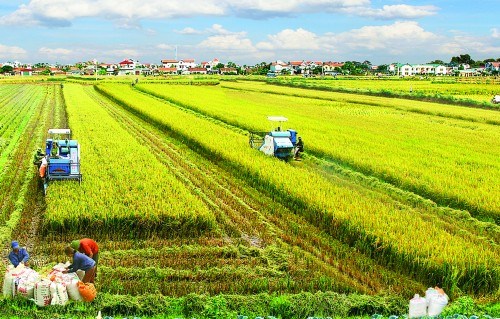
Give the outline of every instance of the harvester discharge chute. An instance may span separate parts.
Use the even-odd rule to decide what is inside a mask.
[[[268,119],[273,125],[272,131],[262,132],[250,132],[249,144],[253,148],[257,149],[267,155],[274,156],[281,159],[288,160],[294,156],[294,152],[297,142],[297,132],[292,129],[282,130],[282,123],[287,121],[288,119],[282,116],[269,116]],[[278,124],[276,127],[276,121]]]
[[[71,129],[49,129],[45,145],[45,153],[41,159],[35,163],[39,169],[39,174],[43,182],[44,194],[46,194],[49,182],[59,180],[76,180],[81,183],[82,175],[80,171],[80,145],[77,140],[71,140]]]

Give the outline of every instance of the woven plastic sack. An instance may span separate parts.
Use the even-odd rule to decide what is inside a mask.
[[[80,294],[84,301],[90,302],[94,300],[97,294],[94,284],[90,283],[86,283],[80,282],[78,284],[78,289],[80,293]]]
[[[68,296],[66,286],[60,283],[56,283],[52,282],[50,286],[50,290],[52,298],[51,303],[51,305],[65,305],[68,301]]]
[[[67,283],[66,284],[67,292],[70,299],[73,300],[79,301],[83,300],[83,299],[79,291],[78,283],[81,282],[77,279],[72,279],[71,282]]]
[[[51,297],[50,287],[52,283],[52,281],[48,280],[44,280],[40,281],[35,284],[34,293],[35,303],[39,306],[43,307],[44,306],[50,305],[51,303],[52,295]]]

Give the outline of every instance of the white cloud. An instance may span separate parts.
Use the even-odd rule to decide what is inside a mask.
[[[60,48],[52,49],[44,47],[43,47],[39,49],[39,53],[45,55],[52,55],[50,56],[59,55],[69,55],[73,54],[73,51],[68,49]]]
[[[137,28],[141,19],[164,19],[203,16],[230,16],[235,15],[246,18],[263,19],[271,17],[296,15],[304,13],[333,12],[378,18],[416,18],[435,14],[437,10],[435,6],[385,5],[380,9],[372,8],[370,0],[269,0],[193,0],[189,1],[173,0],[166,1],[162,0],[78,0],[31,0],[26,4],[22,4],[13,12],[0,18],[0,24],[13,25],[41,25],[53,27],[63,27],[70,26],[73,20],[81,18],[98,18],[112,20],[122,28]],[[188,28],[180,31],[190,32],[195,30]]]
[[[255,52],[256,50],[252,43],[249,39],[245,38],[240,35],[236,34],[232,34],[230,35],[217,35],[208,37],[208,38],[200,43],[197,47],[201,49],[208,50],[216,52],[226,51]]]
[[[264,50],[305,50],[303,49],[312,50],[316,50],[320,48],[319,38],[313,33],[304,29],[300,28],[296,30],[286,29],[274,35],[269,35],[268,38],[269,41],[265,42],[261,42],[257,44],[257,48]]]
[[[500,38],[500,30],[496,28],[493,28],[489,31],[491,31],[491,36],[494,38]]]
[[[413,50],[427,43],[432,42],[438,38],[435,34],[426,31],[416,22],[396,22],[390,25],[376,26],[366,26],[359,29],[352,30],[330,37],[334,43],[353,49],[357,49],[397,51],[399,52],[409,50]]]
[[[0,44],[0,58],[5,59],[17,59],[22,58],[27,55],[27,51],[22,48],[15,46],[8,46]]]
[[[195,35],[202,34],[203,32],[190,27],[187,27],[181,30],[175,30],[176,33],[186,35]]]
[[[107,51],[107,54],[110,56],[115,57],[119,59],[124,58],[133,58],[137,59],[140,55],[140,54],[137,50],[133,49],[114,49],[116,50]]]
[[[432,5],[426,6],[413,6],[402,4],[398,5],[385,5],[380,9],[373,8],[364,6],[344,8],[338,11],[348,14],[381,19],[412,19],[424,17],[437,14],[438,8]]]
[[[156,46],[158,49],[165,50],[174,50],[175,48],[175,46],[173,45],[163,44],[159,44]]]
[[[115,20],[121,27],[130,28],[135,28],[138,20],[145,19],[158,19],[184,17],[202,15],[224,15],[224,9],[216,1],[192,0],[188,2],[177,0],[170,1],[156,0],[149,0],[146,2],[142,0],[81,0],[77,1],[71,0],[32,0],[27,4],[20,5],[18,9],[9,15],[2,17],[2,24],[25,25],[42,25],[54,27],[65,26],[69,26],[74,19],[89,17],[96,17],[106,19]]]
[[[446,39],[438,49],[438,51],[443,53],[455,56],[464,53],[468,53],[474,56],[474,53],[484,55],[494,55],[489,57],[497,58],[500,51],[500,45],[497,40],[492,40],[491,38],[483,37],[475,37],[468,35],[457,35],[450,39]]]

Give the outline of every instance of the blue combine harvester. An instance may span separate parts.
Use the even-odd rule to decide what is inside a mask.
[[[39,167],[40,177],[42,178],[44,187],[44,193],[46,194],[49,182],[57,180],[76,180],[81,182],[82,178],[82,175],[80,171],[80,146],[77,140],[71,140],[71,129],[49,129],[48,132],[49,137],[46,141],[45,155],[42,159]]]
[[[295,148],[297,144],[297,131],[292,129],[282,130],[282,124],[288,120],[286,117],[280,116],[268,116],[268,120],[270,120],[273,126],[272,130],[267,132],[250,132],[250,136],[249,143],[251,147],[259,150],[267,155],[274,156],[281,159],[287,160],[293,157]]]

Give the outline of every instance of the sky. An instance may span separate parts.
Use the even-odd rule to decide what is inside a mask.
[[[394,63],[425,63],[435,60],[450,61],[453,56],[468,54],[475,60],[500,57],[500,0],[415,0],[411,1],[395,0],[0,0],[0,62],[16,61],[33,64],[42,62],[66,64],[96,60],[103,63],[116,63],[128,58],[144,63],[160,64],[161,59],[194,59],[198,63],[218,58],[222,63],[233,62],[240,65],[251,65],[263,62],[282,61],[369,61],[374,65]]]

